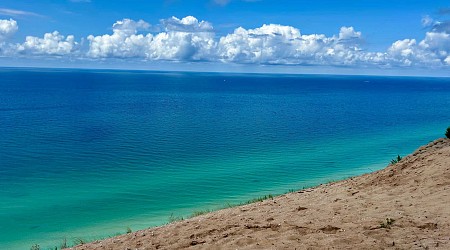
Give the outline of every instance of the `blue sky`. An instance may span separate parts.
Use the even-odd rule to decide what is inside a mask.
[[[263,70],[282,69],[288,71],[337,72],[344,67],[346,72],[370,72],[387,71],[400,74],[411,72],[446,75],[450,68],[450,3],[446,1],[423,1],[411,0],[387,1],[383,0],[337,1],[326,0],[306,1],[244,0],[167,0],[140,1],[136,0],[120,1],[110,0],[21,0],[2,0],[0,4],[0,66],[73,66],[126,68],[130,65],[140,68],[177,69],[184,67],[194,70],[197,66],[202,69],[221,67],[232,70],[238,68]]]

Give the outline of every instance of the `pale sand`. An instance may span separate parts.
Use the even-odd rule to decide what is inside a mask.
[[[265,201],[219,211],[160,227],[139,231],[109,239],[75,247],[74,249],[178,249],[182,248],[205,249],[437,249],[450,249],[450,139],[439,139],[421,148],[398,163],[377,172],[284,195]],[[391,225],[387,225],[387,218],[396,220]]]

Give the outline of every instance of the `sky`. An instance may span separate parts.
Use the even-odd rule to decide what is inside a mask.
[[[407,0],[340,0],[292,1],[270,0],[74,0],[1,0],[0,5],[0,67],[68,67],[170,70],[311,73],[380,74],[405,75],[431,75],[450,76],[450,2],[438,0],[429,1]]]

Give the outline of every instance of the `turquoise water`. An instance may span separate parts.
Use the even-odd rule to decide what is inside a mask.
[[[126,232],[127,227],[136,230],[166,223],[170,216],[186,216],[203,209],[214,209],[269,194],[279,194],[290,190],[380,169],[398,154],[406,155],[419,146],[442,136],[450,121],[450,78],[412,78],[402,77],[257,75],[76,70],[0,69],[0,249],[28,249],[36,243],[43,249],[60,245],[65,238],[70,244],[77,238],[91,240]]]

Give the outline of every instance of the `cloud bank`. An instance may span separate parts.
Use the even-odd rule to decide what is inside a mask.
[[[18,24],[14,19],[0,20],[0,56],[54,56],[96,60],[104,60],[115,58],[154,61],[160,60],[171,61],[185,61],[189,62],[202,61],[243,64],[282,65],[305,65],[375,67],[384,68],[409,67],[441,68],[450,66],[450,26],[448,22],[438,22],[427,16],[423,18],[422,23],[429,31],[425,33],[423,40],[407,39],[395,41],[384,51],[366,51],[363,33],[352,27],[341,27],[337,34],[330,36],[322,34],[304,34],[296,27],[274,24],[265,24],[258,28],[250,29],[239,27],[232,32],[223,36],[217,36],[213,25],[206,21],[201,21],[191,15],[180,19],[176,17],[160,20],[160,24],[152,25],[142,20],[123,19],[112,24],[112,34],[90,35],[77,41],[73,35],[63,35],[56,31],[46,34],[42,37],[27,36],[23,43],[14,44],[7,41],[18,31]]]
[[[106,58],[110,57],[123,58],[141,58],[149,60],[184,60],[188,61],[211,60],[214,53],[213,49],[216,47],[212,25],[203,21],[199,22],[196,18],[189,16],[182,19],[174,17],[160,21],[165,31],[155,34],[137,34],[141,30],[150,27],[149,24],[141,20],[137,22],[129,19],[125,19],[116,22],[113,26],[113,34],[108,34],[100,36],[88,35],[89,49],[86,55],[93,58]]]

